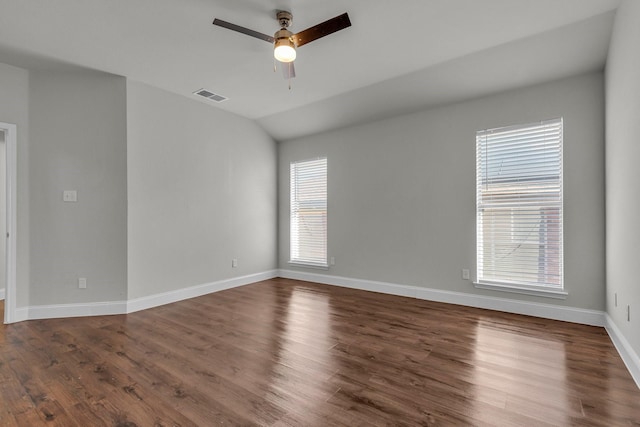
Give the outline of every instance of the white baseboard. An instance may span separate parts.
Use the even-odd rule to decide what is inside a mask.
[[[39,319],[77,317],[123,314],[130,313],[166,304],[200,296],[273,278],[278,276],[278,270],[271,270],[265,272],[208,283],[163,293],[151,295],[126,301],[118,301],[87,303],[44,305],[22,307],[15,309],[15,322]]]
[[[23,311],[25,311],[27,316],[27,320],[75,317],[96,316],[105,315],[124,314],[126,309],[126,301],[112,301],[110,302],[98,302],[90,303],[68,304],[41,305],[22,308],[16,310],[16,317],[20,318],[24,316]]]
[[[634,350],[610,316],[606,313],[606,320],[605,327],[613,343],[634,380],[640,389],[640,357]]]
[[[127,301],[127,313],[130,313],[159,306],[208,294],[257,282],[270,279],[278,276],[278,270],[270,270],[270,271],[214,282],[190,287],[153,295],[133,299]]]
[[[287,270],[282,269],[279,273],[280,277],[314,282],[401,296],[410,297],[426,300],[467,306],[533,316],[595,326],[605,326],[604,312],[563,306],[487,296],[412,286],[334,276],[322,274]]]
[[[20,308],[16,308],[14,312],[14,317],[13,321],[14,323],[23,321],[28,320],[29,320],[29,315],[28,317],[29,312],[29,308],[27,307],[24,307]]]
[[[5,298],[5,288],[1,288],[3,289],[0,289],[0,300],[4,300]]]
[[[605,316],[604,312],[562,306],[456,292],[427,288],[320,274],[287,270],[271,270],[265,272],[203,284],[176,290],[123,301],[71,304],[44,305],[18,308],[15,312],[16,321],[35,319],[105,315],[130,313],[212,293],[276,277],[289,278],[395,295],[501,311],[597,326],[605,326]]]

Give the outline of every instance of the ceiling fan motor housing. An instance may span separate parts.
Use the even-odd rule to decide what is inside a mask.
[[[292,32],[284,28],[279,30],[274,34],[274,40],[275,38],[276,42],[281,39],[287,39],[292,41],[293,42],[292,38],[293,34]]]
[[[290,12],[286,11],[278,11],[276,15],[278,22],[282,29],[287,28],[291,25],[292,21],[292,15]]]

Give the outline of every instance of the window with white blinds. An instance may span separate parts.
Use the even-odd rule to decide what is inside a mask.
[[[327,267],[327,158],[291,163],[290,168],[290,262],[314,266]]]
[[[539,289],[563,290],[563,188],[562,167],[563,119],[559,118],[536,123],[481,131],[476,134],[477,186],[477,272],[479,283]]]

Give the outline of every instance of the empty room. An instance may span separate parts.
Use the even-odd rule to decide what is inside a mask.
[[[216,0],[74,1],[0,0],[0,235],[6,236],[0,259],[0,426],[636,426],[640,424],[640,291],[634,268],[640,263],[640,139],[640,0],[408,0],[404,1]]]

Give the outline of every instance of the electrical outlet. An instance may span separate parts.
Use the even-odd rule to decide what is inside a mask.
[[[630,305],[627,305],[627,321],[630,321]]]
[[[64,191],[63,192],[63,201],[66,202],[77,202],[77,191],[75,190],[66,190]]]
[[[470,278],[470,273],[469,269],[462,269],[462,279],[465,280],[469,280]]]
[[[86,289],[87,287],[87,278],[78,278],[78,288],[81,289]]]
[[[614,306],[617,307],[618,305],[618,300],[617,293],[614,293]]]
[[[330,257],[330,265],[333,265],[331,266],[335,265],[335,257]]]
[[[237,268],[238,266],[238,259],[232,259],[232,268]]]

